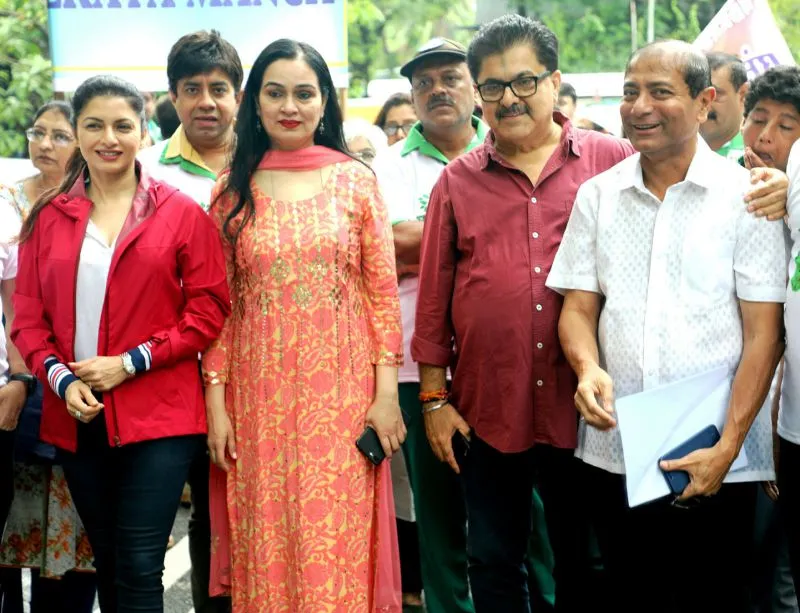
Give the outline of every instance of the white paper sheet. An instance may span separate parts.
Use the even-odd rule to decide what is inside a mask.
[[[615,403],[616,416],[622,439],[629,507],[633,507],[669,495],[670,491],[658,466],[658,459],[708,426],[713,424],[722,432],[725,421],[732,382],[732,376],[726,366],[667,385],[617,399]],[[747,467],[747,458],[743,447],[731,468],[731,472]]]

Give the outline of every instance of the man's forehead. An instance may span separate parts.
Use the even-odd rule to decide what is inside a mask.
[[[732,85],[731,76],[731,68],[730,64],[725,66],[721,66],[711,71],[711,80],[715,87],[718,87],[728,85]]]
[[[625,73],[626,80],[635,75],[640,79],[644,75],[649,74],[655,76],[662,80],[676,80],[683,81],[685,71],[690,60],[689,54],[680,48],[676,49],[666,43],[638,52],[630,62]]]
[[[212,71],[205,73],[197,73],[197,74],[181,78],[179,81],[180,84],[196,84],[207,83],[211,85],[215,85],[224,84],[232,87],[232,81],[226,73],[220,69],[213,69]]]
[[[625,83],[643,86],[652,86],[657,84],[668,85],[675,87],[685,84],[684,76],[680,68],[676,63],[660,58],[652,57],[654,58],[644,58],[636,60],[629,66],[628,70],[625,74]]]
[[[482,63],[481,70],[482,75],[493,69],[498,69],[508,73],[510,71],[516,74],[520,74],[526,72],[538,73],[545,69],[532,45],[525,43],[518,43],[498,53],[486,57]]]
[[[443,72],[451,70],[461,72],[467,71],[467,63],[463,60],[454,59],[451,57],[444,56],[440,57],[434,57],[421,62],[415,69],[411,78],[417,79],[427,75],[437,74]]]

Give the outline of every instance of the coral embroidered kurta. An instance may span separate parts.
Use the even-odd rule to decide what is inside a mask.
[[[390,477],[385,463],[378,471],[361,456],[354,444],[365,425],[365,415],[374,397],[374,364],[396,366],[402,364],[402,335],[391,229],[373,174],[360,163],[346,162],[334,165],[318,195],[299,201],[272,200],[252,183],[256,214],[243,228],[234,248],[225,238],[233,310],[219,339],[203,358],[206,382],[226,382],[226,408],[233,422],[239,459],[227,478],[233,606],[236,613],[315,612],[366,613],[373,609],[380,540],[386,536],[378,533],[378,491]],[[211,216],[220,229],[235,203],[228,195],[212,200]]]

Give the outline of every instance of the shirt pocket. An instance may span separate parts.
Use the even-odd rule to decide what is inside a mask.
[[[709,228],[705,228],[701,226],[686,235],[682,248],[680,268],[681,277],[680,286],[681,302],[690,309],[707,309],[729,301],[735,297],[735,285],[733,265],[735,242],[735,236]]]

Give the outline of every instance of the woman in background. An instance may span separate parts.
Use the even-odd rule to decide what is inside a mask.
[[[387,136],[389,145],[392,145],[406,137],[417,120],[417,118],[410,95],[405,93],[396,93],[388,98],[381,109],[375,121],[375,125],[382,129]]]
[[[66,601],[76,613],[88,613],[92,610],[96,589],[96,584],[89,541],[74,505],[62,468],[56,460],[54,448],[39,441],[39,425],[42,407],[42,383],[37,383],[30,391],[16,427],[14,477],[14,495],[5,530],[0,541],[0,580],[4,594],[1,613],[23,613],[23,603],[20,568],[31,568],[31,613],[48,613],[59,610]],[[0,207],[9,207],[21,223],[35,201],[44,193],[58,187],[64,179],[67,164],[76,147],[72,123],[72,110],[68,103],[52,100],[38,109],[26,134],[29,144],[29,156],[38,173],[10,187],[0,187]]]

